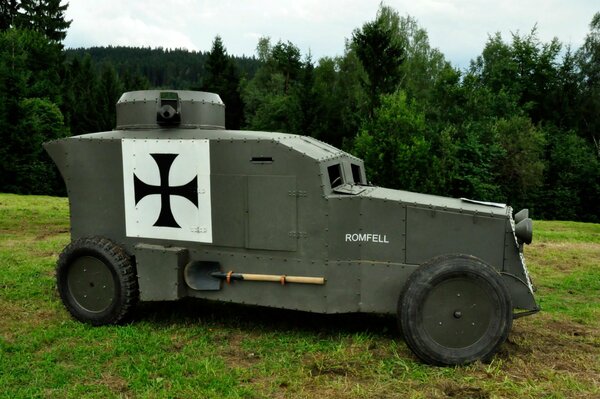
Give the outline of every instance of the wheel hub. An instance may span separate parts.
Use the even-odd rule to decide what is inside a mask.
[[[476,343],[485,333],[493,317],[494,311],[494,305],[489,286],[485,281],[461,277],[455,277],[443,281],[432,287],[423,307],[423,326],[426,333],[439,345],[449,348],[464,348]]]
[[[104,311],[112,304],[116,293],[114,279],[111,271],[104,262],[97,258],[90,256],[82,256],[74,261],[71,266],[68,273],[67,280],[68,288],[73,299],[86,311],[95,313]]]

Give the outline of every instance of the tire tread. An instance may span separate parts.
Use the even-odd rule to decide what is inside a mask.
[[[478,258],[470,255],[460,254],[449,254],[436,257],[426,262],[410,275],[402,290],[398,300],[397,315],[398,326],[408,346],[419,358],[427,363],[435,365],[453,365],[470,363],[477,360],[485,361],[492,357],[506,339],[512,326],[512,304],[509,292],[503,280],[494,268]],[[462,357],[447,353],[435,353],[427,344],[425,339],[415,335],[417,319],[408,311],[418,309],[420,300],[427,287],[427,282],[431,281],[437,274],[439,279],[445,274],[449,274],[452,267],[465,270],[471,269],[491,282],[492,287],[495,287],[500,302],[502,318],[500,331],[491,340],[490,344],[483,349],[476,356],[472,355]]]
[[[57,287],[64,305],[74,318],[80,321],[94,325],[117,324],[124,322],[128,318],[139,299],[139,290],[136,270],[132,259],[123,248],[111,240],[103,237],[93,236],[95,237],[83,237],[75,240],[65,247],[59,256],[56,267]],[[119,302],[114,305],[109,313],[100,317],[90,317],[82,312],[78,307],[71,302],[67,287],[63,280],[66,276],[70,263],[79,256],[90,254],[105,258],[109,262],[115,273],[116,279],[115,283],[119,286]]]

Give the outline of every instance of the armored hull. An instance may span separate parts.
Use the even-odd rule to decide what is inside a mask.
[[[47,143],[46,148],[62,173],[69,194],[72,242],[58,261],[59,290],[68,308],[78,319],[98,324],[122,321],[135,301],[160,301],[191,297],[325,313],[364,312],[397,314],[405,335],[436,337],[435,327],[412,333],[409,319],[402,323],[402,316],[417,311],[421,324],[426,323],[422,313],[434,299],[449,315],[432,317],[444,322],[444,333],[468,338],[449,341],[432,338],[435,345],[453,349],[441,356],[420,351],[419,344],[407,337],[407,342],[424,361],[443,364],[463,363],[491,355],[501,342],[492,341],[483,352],[454,349],[473,346],[484,332],[465,332],[469,306],[473,323],[505,340],[512,318],[538,311],[522,253],[523,243],[531,240],[531,221],[523,211],[514,218],[510,206],[368,186],[362,160],[310,137],[268,132],[229,131],[223,128],[224,107],[217,95],[207,93],[150,91],[126,93],[118,104],[117,130],[73,137]],[[109,256],[80,252],[96,238],[128,259],[133,274],[124,282],[115,277]],[[99,289],[93,275],[116,281],[107,289]],[[461,272],[430,280],[427,276],[440,274],[445,267]],[[130,295],[132,304],[118,305],[124,293]],[[452,302],[453,296],[463,293],[469,302]],[[424,298],[415,305],[404,298]],[[411,288],[428,285],[419,292],[411,293]]]

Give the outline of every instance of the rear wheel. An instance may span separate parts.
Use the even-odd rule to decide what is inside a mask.
[[[65,248],[59,257],[56,270],[58,291],[65,306],[76,319],[94,325],[114,324],[123,321],[129,314],[139,297],[137,278],[131,258],[122,247],[108,239],[99,237],[77,239]]]
[[[452,365],[469,363],[478,360],[486,360],[492,356],[506,339],[512,326],[512,304],[506,285],[499,275],[492,267],[475,257],[464,255],[443,255],[424,264],[411,275],[399,299],[398,308],[398,320],[407,344],[415,354],[425,362],[440,365]]]

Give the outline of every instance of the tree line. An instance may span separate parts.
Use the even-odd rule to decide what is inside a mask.
[[[508,203],[517,208],[528,206],[536,218],[600,221],[600,12],[593,16],[583,45],[575,50],[557,41],[541,42],[534,27],[531,32],[489,36],[483,50],[464,71],[453,67],[439,50],[430,46],[427,31],[411,16],[402,16],[393,8],[381,5],[375,18],[356,28],[347,39],[343,55],[315,60],[292,43],[260,38],[255,57],[228,56],[224,42],[217,35],[209,52],[192,52],[180,49],[113,47],[65,50],[60,45],[70,21],[64,21],[64,9],[59,0],[11,0],[0,8],[0,88],[4,94],[0,101],[0,132],[1,146],[0,190],[23,193],[62,194],[63,186],[41,147],[42,141],[65,136],[112,129],[115,124],[114,104],[123,91],[153,88],[205,90],[219,93],[226,104],[226,128],[274,131],[310,135],[364,158],[369,180],[380,186],[444,195]]]

